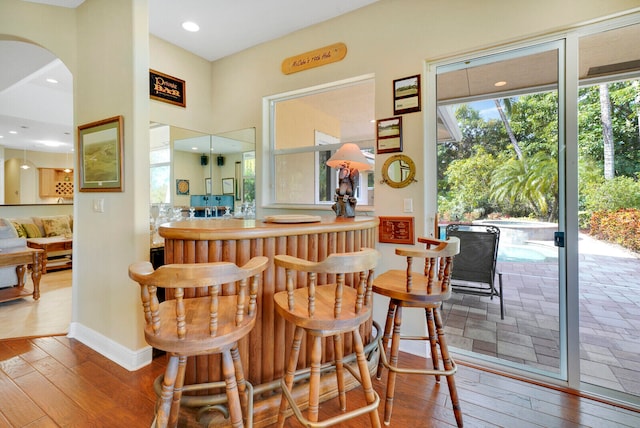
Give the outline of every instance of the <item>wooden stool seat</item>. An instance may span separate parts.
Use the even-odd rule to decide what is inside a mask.
[[[252,401],[251,388],[245,380],[237,342],[250,332],[256,321],[258,281],[260,273],[266,269],[269,261],[267,257],[255,257],[241,267],[229,262],[166,265],[154,270],[150,262],[138,262],[129,266],[129,276],[140,284],[142,301],[146,324],[144,329],[146,342],[155,348],[167,352],[169,359],[163,380],[153,427],[177,427],[187,357],[208,354],[221,353],[224,382],[211,382],[205,385],[194,385],[199,388],[225,386],[228,410],[232,427],[237,428],[244,426],[243,420],[247,420],[247,426],[251,426]],[[157,287],[173,289],[174,298],[160,303],[157,296]],[[184,298],[185,289],[198,288],[197,297]],[[223,284],[227,295],[221,296]]]
[[[373,292],[390,298],[389,307],[383,335],[381,339],[381,352],[377,375],[380,380],[383,368],[389,369],[385,402],[384,423],[389,425],[392,413],[396,378],[398,373],[407,374],[434,375],[438,383],[441,376],[446,376],[454,414],[458,427],[464,426],[454,378],[456,367],[448,352],[440,311],[441,303],[451,297],[451,288],[450,283],[453,258],[459,251],[460,246],[457,237],[447,241],[419,237],[418,242],[426,244],[427,249],[397,248],[396,254],[407,258],[407,270],[389,270],[373,280]],[[416,368],[400,367],[398,361],[400,344],[400,340],[424,340],[430,342],[432,368]],[[423,308],[425,312],[427,336],[401,336],[402,312],[404,307]],[[413,271],[413,258],[424,258],[424,269],[422,273]],[[392,346],[389,351],[389,340]],[[439,367],[442,360],[443,368]]]
[[[274,261],[276,266],[285,269],[287,290],[276,293],[274,297],[277,313],[296,327],[284,378],[281,380],[282,394],[277,426],[283,427],[289,405],[298,420],[308,427],[322,427],[339,424],[354,417],[369,413],[372,426],[380,427],[378,411],[379,398],[373,389],[359,328],[362,324],[371,318],[372,299],[371,282],[374,268],[379,260],[379,252],[365,248],[360,252],[333,254],[321,262],[313,262],[285,255],[276,255]],[[334,360],[341,414],[318,422],[320,388],[320,376],[322,368],[322,349],[324,337],[332,337]],[[300,355],[300,351],[305,333],[311,349],[310,353],[308,414],[305,418],[291,393]],[[344,373],[344,369],[348,370],[363,387],[366,402],[365,406],[347,411]],[[344,353],[343,334],[351,332],[357,363],[357,371],[343,362]],[[317,274],[336,276],[335,284],[316,285]],[[300,279],[296,272],[306,272],[304,285],[297,289],[294,279]]]

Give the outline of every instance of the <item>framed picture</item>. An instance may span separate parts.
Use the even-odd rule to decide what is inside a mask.
[[[414,245],[414,217],[385,217],[379,216],[380,223],[379,228],[379,242],[384,243],[406,244],[410,245]]]
[[[79,192],[123,192],[123,116],[116,116],[110,118],[78,126],[78,142]]]
[[[223,178],[222,181],[222,192],[223,194],[227,194],[234,195],[235,191],[234,186],[234,178]]]
[[[242,191],[241,189],[242,185],[242,165],[240,161],[236,161],[238,162],[235,162],[235,200],[238,201],[242,199],[241,195]]]
[[[393,118],[382,119],[377,121],[377,149],[376,151],[378,154],[383,153],[402,152],[402,117],[391,117]]]
[[[407,77],[395,80],[393,82],[394,116],[395,115],[421,111],[420,90],[420,75],[413,76]]]
[[[151,69],[149,70],[150,98],[152,99],[175,105],[182,107],[186,107],[186,88],[185,81],[169,75]]]
[[[211,178],[205,178],[205,194],[207,195],[211,195],[212,193],[212,185]]]
[[[177,195],[189,195],[190,189],[189,180],[183,179],[177,179],[176,182],[176,191]]]

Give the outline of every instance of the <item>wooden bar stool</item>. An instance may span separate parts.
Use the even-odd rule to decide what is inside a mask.
[[[286,290],[274,294],[276,310],[286,321],[295,325],[295,331],[285,375],[281,381],[282,395],[277,425],[283,428],[289,404],[300,423],[308,427],[324,427],[336,424],[369,412],[372,426],[380,427],[378,411],[379,398],[373,389],[359,328],[372,314],[372,299],[371,282],[374,268],[377,264],[380,256],[376,250],[366,248],[359,252],[332,254],[323,261],[314,262],[285,255],[276,255],[274,261],[276,266],[286,269]],[[321,369],[322,349],[322,342],[324,337],[333,337],[334,362],[337,380],[339,403],[343,413],[318,423]],[[311,344],[309,390],[308,418],[304,417],[291,393],[294,379],[301,372],[296,372],[302,340],[305,332]],[[344,367],[348,370],[363,387],[367,406],[346,411],[346,396],[344,384]],[[348,364],[343,364],[343,335],[351,331],[357,362],[358,372]],[[316,274],[336,275],[336,284],[316,285]],[[300,276],[295,272],[306,273],[306,287],[295,288],[294,277]],[[350,287],[344,277],[353,278],[354,287]]]
[[[406,270],[389,270],[373,280],[373,292],[390,298],[389,307],[383,335],[381,339],[381,352],[377,375],[380,380],[383,366],[389,369],[385,404],[384,423],[389,425],[392,412],[396,377],[397,373],[410,374],[435,375],[437,383],[441,376],[446,376],[455,417],[458,427],[464,426],[454,377],[457,368],[448,351],[440,311],[441,303],[451,297],[450,283],[453,258],[460,251],[459,239],[452,237],[447,241],[425,238],[418,238],[419,242],[426,244],[426,249],[397,248],[395,254],[406,257]],[[401,339],[412,340],[429,340],[433,369],[423,369],[399,367],[398,358]],[[401,336],[402,312],[404,307],[425,309],[428,336]],[[413,258],[424,258],[424,272],[420,273],[412,271]],[[390,357],[387,359],[389,339],[391,339]],[[439,367],[442,359],[443,368]]]
[[[224,381],[208,383],[206,387],[226,387],[227,404],[232,426],[243,427],[243,407],[247,421],[247,426],[251,426],[252,403],[251,386],[245,381],[237,344],[239,340],[248,334],[254,326],[256,318],[258,282],[259,274],[267,267],[269,260],[265,257],[255,257],[241,267],[228,262],[165,265],[154,270],[150,262],[138,262],[129,266],[129,277],[140,284],[142,301],[146,323],[144,332],[147,343],[153,347],[167,352],[169,360],[162,384],[162,391],[158,401],[156,416],[153,427],[176,427],[184,384],[185,368],[188,356],[221,353]],[[174,288],[175,299],[158,303],[157,288]],[[202,297],[184,298],[184,289],[205,287],[207,294]],[[221,285],[236,283],[236,295],[220,295]]]

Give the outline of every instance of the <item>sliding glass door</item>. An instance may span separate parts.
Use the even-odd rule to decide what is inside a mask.
[[[500,229],[497,269],[502,277],[505,317],[500,317],[500,298],[457,293],[443,306],[449,342],[461,353],[554,377],[566,378],[565,304],[564,259],[561,239],[564,228],[561,189],[565,147],[562,118],[563,94],[559,89],[564,81],[564,69],[560,67],[565,45],[561,42],[553,42],[438,66],[436,74],[437,111],[441,118],[437,148],[438,217],[441,228],[450,223],[461,223],[469,226],[492,225]]]
[[[432,178],[437,200],[440,228],[447,223],[493,224],[501,230],[497,266],[503,280],[505,316],[501,319],[499,299],[458,293],[443,307],[448,337],[458,355],[584,391],[592,392],[636,406],[640,403],[640,240],[640,64],[636,40],[640,38],[639,16],[631,16],[586,27],[545,42],[426,65],[427,158],[437,158],[436,171]]]

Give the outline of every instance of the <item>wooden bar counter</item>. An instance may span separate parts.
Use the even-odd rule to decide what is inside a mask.
[[[337,218],[333,216],[323,216],[319,222],[287,224],[265,222],[261,220],[223,219],[191,219],[163,224],[159,228],[159,234],[165,239],[165,263],[196,263],[222,261],[229,261],[242,265],[255,256],[266,256],[272,260],[276,254],[286,254],[314,261],[324,260],[329,254],[356,251],[363,247],[375,248],[377,233],[378,219],[373,217]],[[264,426],[274,422],[279,404],[279,394],[259,386],[275,384],[283,375],[294,328],[287,324],[275,313],[273,294],[285,289],[284,271],[276,271],[272,263],[262,275],[258,299],[258,312],[256,325],[249,337],[243,340],[239,346],[246,377],[256,389],[256,401],[254,405],[254,426]],[[185,385],[222,380],[219,356],[201,356],[188,360]],[[362,326],[361,331],[365,344],[372,341],[372,320]],[[300,360],[300,368],[307,368],[308,360],[303,344]],[[351,353],[351,338],[344,339],[346,355]],[[335,279],[318,276],[318,284],[330,282]],[[323,358],[329,361],[332,357],[331,345]],[[223,292],[234,293],[232,283]],[[327,399],[332,391],[327,391]]]

